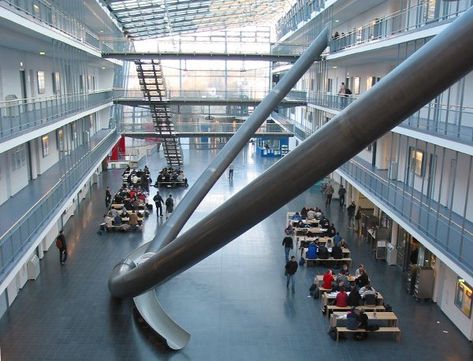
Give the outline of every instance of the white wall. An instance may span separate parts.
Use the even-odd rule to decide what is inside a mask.
[[[456,326],[469,340],[473,340],[473,320],[463,314],[454,303],[457,278],[459,277],[455,273],[439,260],[437,260],[438,266],[437,265],[436,279],[435,300],[438,304],[440,308],[446,315]]]
[[[47,134],[48,138],[48,148],[49,150],[47,156],[43,156],[42,141],[41,137],[39,140],[39,149],[36,149],[35,152],[39,152],[39,165],[40,175],[46,171],[50,168],[56,163],[58,162],[59,158],[59,152],[57,148],[56,132],[54,131]]]

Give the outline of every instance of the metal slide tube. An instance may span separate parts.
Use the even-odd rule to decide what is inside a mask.
[[[218,153],[216,157],[193,185],[161,228],[159,233],[151,242],[147,252],[155,251],[173,241],[194,211],[208,192],[234,159],[276,107],[292,89],[297,82],[317,59],[327,46],[329,31],[326,27],[304,52],[287,73],[261,102],[254,111]]]
[[[361,97],[329,122],[259,177],[210,214],[138,267],[109,280],[109,287],[112,294],[121,297],[137,295],[188,269],[247,230],[344,163],[382,135],[394,127],[433,98],[473,69],[473,7],[395,69]]]

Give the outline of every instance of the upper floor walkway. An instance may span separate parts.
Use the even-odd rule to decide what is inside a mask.
[[[2,221],[0,225],[0,284],[5,278],[11,269],[17,264],[19,259],[27,252],[35,241],[40,242],[37,238],[41,232],[51,221],[54,216],[66,203],[96,169],[120,137],[115,129],[103,129],[90,138],[89,142],[76,148],[40,176],[34,180],[30,181],[28,185],[0,206],[0,217]]]
[[[394,177],[390,177],[388,170],[379,170],[359,157],[355,157],[336,170],[353,185],[371,199],[375,199],[379,206],[392,218],[420,240],[423,239],[431,245],[441,251],[435,253],[439,256],[445,255],[465,272],[473,275],[473,223],[463,215],[454,212],[451,208],[442,204]]]
[[[107,90],[69,95],[59,95],[51,97],[45,97],[22,99],[17,99],[0,102],[0,146],[2,151],[17,145],[13,140],[18,137],[25,136],[29,137],[26,140],[22,137],[22,143],[40,135],[35,133],[35,131],[47,132],[63,125],[62,121],[70,122],[85,116],[91,113],[112,105],[113,95],[113,90]]]
[[[435,99],[417,111],[400,124],[400,127],[411,129],[430,135],[447,139],[469,145],[473,145],[473,108],[460,106],[449,104],[439,104]],[[308,92],[308,104],[316,107],[322,110],[335,114],[344,109],[357,99],[356,95],[347,97],[314,92]]]

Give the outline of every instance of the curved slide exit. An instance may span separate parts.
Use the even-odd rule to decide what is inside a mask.
[[[473,7],[396,68],[376,85],[273,166],[217,209],[170,243],[155,253],[137,267],[116,267],[109,280],[109,287],[112,294],[118,297],[136,296],[153,288],[189,268],[225,245],[311,186],[315,182],[333,171],[382,135],[390,130],[473,69]],[[330,154],[314,164],[309,154]],[[243,206],[249,202],[253,205],[250,209]]]

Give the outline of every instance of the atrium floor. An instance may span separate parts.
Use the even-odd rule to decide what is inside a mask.
[[[53,245],[41,261],[41,273],[38,279],[27,283],[0,322],[0,345],[3,359],[16,361],[63,360],[226,360],[349,360],[458,361],[473,360],[473,350],[471,344],[434,303],[416,301],[405,292],[405,276],[398,268],[374,259],[370,245],[346,229],[346,213],[335,200],[326,213],[348,241],[354,264],[364,263],[375,288],[379,290],[398,316],[402,332],[400,344],[388,335],[371,335],[366,341],[356,342],[351,337],[336,344],[327,334],[328,320],[320,311],[320,301],[308,297],[308,290],[315,274],[325,272],[322,267],[301,267],[296,275],[296,293],[287,292],[283,273],[284,257],[282,241],[287,211],[299,210],[305,205],[323,205],[320,189],[314,186],[225,247],[190,269],[176,277],[158,289],[160,301],[169,314],[192,334],[190,342],[182,351],[172,352],[138,320],[133,311],[132,299],[116,300],[108,293],[107,282],[112,267],[123,257],[143,242],[151,240],[164,219],[157,219],[154,210],[146,220],[144,233],[96,233],[105,211],[104,195],[107,184],[116,192],[121,183],[121,170],[106,171],[87,200],[81,203],[79,212],[70,220],[65,229],[70,257],[64,266],[59,265],[58,252]],[[193,224],[263,172],[274,160],[257,157],[248,146],[236,159],[233,185],[223,175],[189,221],[189,225]],[[216,151],[185,151],[185,171],[191,185],[214,156]],[[153,180],[165,163],[160,154],[147,159]],[[186,189],[161,192],[166,196],[170,193],[179,201]]]

